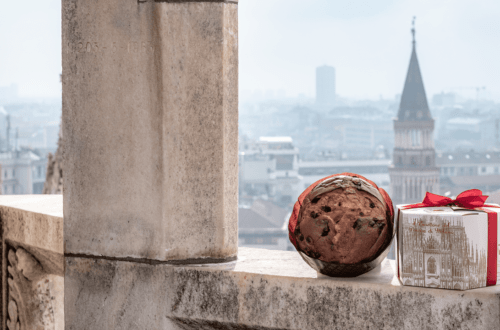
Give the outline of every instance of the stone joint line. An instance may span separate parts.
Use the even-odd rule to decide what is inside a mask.
[[[152,265],[164,264],[165,265],[183,266],[192,265],[217,264],[235,261],[237,260],[237,256],[235,256],[224,258],[195,258],[191,259],[175,260],[163,261],[144,258],[120,257],[113,257],[84,254],[65,253],[64,257],[75,258],[94,259],[114,261],[130,262],[147,264]]]
[[[138,0],[139,3],[155,2],[160,3],[188,3],[192,2],[197,3],[225,3],[238,4],[237,0],[232,1],[230,0]]]

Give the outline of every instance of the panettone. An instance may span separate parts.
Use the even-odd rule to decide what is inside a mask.
[[[392,203],[386,192],[374,183],[361,176],[350,173],[343,173],[330,176],[315,183],[302,193],[295,205],[289,223],[289,232],[290,240],[304,259],[312,266],[322,273],[332,276],[355,276],[375,268],[387,253],[394,234],[394,219]]]

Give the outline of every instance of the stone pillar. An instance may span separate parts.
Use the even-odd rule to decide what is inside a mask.
[[[237,254],[238,110],[238,42],[237,1],[63,0],[62,4],[63,62],[63,126],[65,139],[64,152],[64,236],[66,256],[91,257],[101,256],[129,260],[187,263],[219,262],[235,259]]]

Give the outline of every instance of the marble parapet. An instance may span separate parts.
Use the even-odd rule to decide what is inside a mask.
[[[371,272],[356,278],[329,278],[318,274],[306,265],[296,252],[274,251],[240,247],[237,261],[224,264],[178,266],[141,264],[115,260],[75,258],[66,258],[66,285],[72,287],[66,291],[66,322],[71,324],[71,329],[98,328],[191,329],[434,329],[495,329],[500,321],[500,286],[466,291],[458,291],[401,286],[394,275],[394,261],[385,260],[380,267]],[[83,310],[74,307],[84,305],[88,307]]]

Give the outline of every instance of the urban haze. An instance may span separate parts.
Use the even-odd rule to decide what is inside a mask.
[[[474,2],[470,1],[324,1],[244,0],[239,2],[239,159],[240,163],[239,204],[240,246],[292,249],[287,236],[286,221],[299,194],[312,183],[330,174],[352,172],[366,176],[388,191],[395,201],[406,202],[394,180],[408,180],[395,174],[400,155],[403,168],[417,172],[427,166],[433,168],[429,177],[439,183],[412,187],[405,195],[417,201],[425,189],[451,197],[466,189],[478,188],[493,196],[500,190],[500,68],[499,24],[500,3],[493,1]],[[9,2],[0,13],[0,140],[3,194],[42,193],[48,154],[56,152],[59,135],[61,108],[61,55],[60,0],[37,1],[29,0],[22,2]],[[431,116],[425,129],[417,125],[409,130],[410,139],[424,143],[427,154],[413,158],[404,147],[399,148],[394,119],[398,117],[414,48],[427,105],[418,110]],[[415,46],[411,32],[414,19]]]

